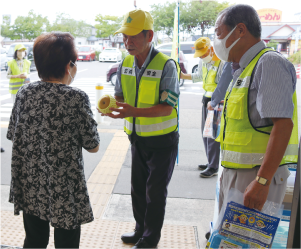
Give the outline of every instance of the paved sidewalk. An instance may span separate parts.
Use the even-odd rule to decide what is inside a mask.
[[[82,226],[81,248],[129,248],[133,246],[124,244],[120,239],[122,233],[134,230],[134,222],[131,205],[131,199],[129,194],[118,194],[113,191],[117,179],[120,175],[120,171],[125,162],[125,158],[129,151],[129,141],[122,129],[104,129],[112,126],[100,125],[101,129],[99,129],[100,137],[111,141],[102,141],[108,144],[99,161],[87,180],[88,189],[95,219],[93,222],[86,224]],[[162,232],[162,238],[157,248],[204,248],[206,242],[204,235],[209,227],[209,223],[212,219],[213,215],[214,200],[209,200],[181,198],[168,198],[167,203],[165,223]],[[22,247],[24,239],[24,232],[22,216],[13,216],[13,205],[7,202],[9,190],[9,185],[1,184],[1,218],[2,222],[1,227],[1,245],[6,245]],[[53,239],[53,228],[51,228],[51,236],[48,248],[54,248]],[[85,159],[85,170],[90,168],[88,166],[93,161],[90,154],[89,160]],[[131,178],[127,177],[119,180],[124,182],[129,184]],[[2,173],[9,162],[3,162],[2,160]],[[2,133],[4,133],[6,124],[2,123]],[[195,179],[200,180],[197,174],[194,175]],[[177,181],[174,185],[184,185]],[[10,153],[8,148],[5,153]],[[178,170],[176,167],[175,173],[176,175]],[[184,182],[188,182],[187,178]],[[192,192],[200,192],[196,190]]]

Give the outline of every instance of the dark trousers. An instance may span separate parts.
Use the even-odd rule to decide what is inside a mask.
[[[136,142],[131,145],[132,157],[131,195],[132,199],[133,212],[136,223],[136,230],[143,233],[143,237],[150,245],[157,245],[160,239],[164,219],[167,193],[167,188],[171,179],[174,168],[176,158],[178,149],[177,144],[173,146],[159,150],[150,150],[143,148],[139,142]]]
[[[49,242],[50,230],[49,221],[42,220],[36,216],[25,214],[23,211],[23,219],[25,231],[26,239],[25,237],[23,248],[46,248]],[[80,238],[80,227],[73,230],[69,230],[58,228],[54,228],[54,240],[55,248],[79,248]]]
[[[208,162],[208,166],[209,168],[218,169],[219,165],[220,147],[220,143],[215,141],[214,139],[203,137],[203,141],[207,158]],[[201,123],[202,135],[203,135],[204,128],[207,115],[208,112],[207,107],[208,102],[211,101],[211,98],[203,97],[202,116],[202,125]]]

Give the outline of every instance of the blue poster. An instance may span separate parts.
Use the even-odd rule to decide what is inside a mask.
[[[229,202],[227,205],[219,233],[224,236],[230,238],[246,243],[250,244],[251,247],[260,248],[270,248],[272,244],[273,240],[279,224],[280,219],[260,212],[253,209],[248,208],[240,204],[233,202]]]

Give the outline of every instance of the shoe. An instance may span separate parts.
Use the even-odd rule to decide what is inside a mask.
[[[144,239],[145,238],[140,238],[138,242],[136,243],[134,247],[132,247],[132,249],[141,248],[157,248],[157,246],[154,246],[147,243]]]
[[[121,236],[121,240],[125,243],[129,243],[136,244],[142,236],[143,234],[144,233],[134,230],[134,232],[125,233]]]
[[[218,169],[207,168],[207,169],[203,171],[200,173],[200,177],[207,178],[209,178],[213,176],[218,175]]]
[[[1,147],[1,153],[6,151]]]
[[[205,170],[208,166],[208,164],[200,164],[202,165],[198,165],[198,169],[201,170]]]

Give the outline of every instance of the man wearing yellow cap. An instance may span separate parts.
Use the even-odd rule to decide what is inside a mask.
[[[212,110],[223,100],[227,89],[232,79],[231,68],[231,63],[221,61],[216,55],[208,37],[201,37],[195,41],[195,51],[194,58],[199,57],[200,59],[197,73],[189,74],[185,74],[181,72],[181,78],[191,80],[195,83],[198,82],[203,81],[203,89],[206,91],[203,97],[202,118],[202,132],[204,129],[205,123],[207,116],[207,109]],[[217,175],[219,164],[220,144],[213,139],[205,137],[203,139],[206,155],[208,160],[208,164],[202,165],[198,165],[199,169],[204,170],[200,173],[200,177],[207,178]]]
[[[8,61],[8,66],[7,77],[10,81],[9,82],[9,92],[11,93],[13,100],[13,104],[15,101],[15,97],[20,87],[23,85],[26,78],[29,78],[31,62],[28,60],[23,58],[26,56],[26,47],[22,44],[17,44],[15,47],[14,59]]]
[[[141,10],[135,10],[126,14],[121,28],[115,33],[122,33],[125,46],[129,53],[120,65],[117,72],[117,80],[115,88],[115,96],[118,106],[123,109],[109,108],[119,114],[105,114],[113,118],[124,118],[125,123],[124,128],[131,142],[132,162],[131,191],[133,212],[136,223],[135,231],[121,235],[124,243],[136,243],[133,248],[155,248],[159,242],[164,218],[168,185],[172,175],[176,159],[179,135],[178,130],[177,102],[180,93],[179,88],[179,82],[180,70],[178,65],[174,60],[155,49],[152,44],[153,32],[153,19],[148,12]]]

